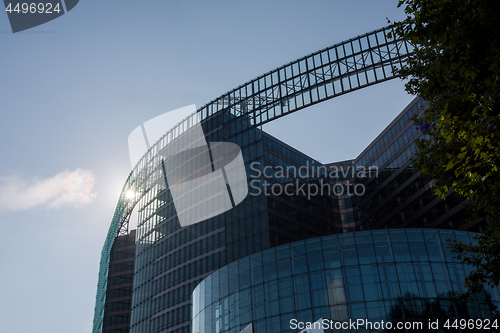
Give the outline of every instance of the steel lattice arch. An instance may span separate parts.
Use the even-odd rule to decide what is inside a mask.
[[[318,51],[282,66],[243,84],[208,103],[165,133],[143,156],[131,171],[122,189],[101,254],[93,329],[93,333],[102,333],[102,326],[111,248],[116,237],[127,233],[130,216],[135,206],[142,196],[150,190],[160,176],[157,171],[161,162],[158,152],[178,136],[195,124],[199,118],[202,122],[209,120],[213,115],[223,112],[229,112],[232,116],[229,121],[236,121],[245,117],[252,127],[257,127],[283,116],[313,105],[356,90],[398,77],[393,72],[393,68],[401,68],[409,57],[414,55],[414,47],[407,41],[399,36],[391,39],[387,35],[395,36],[393,29],[386,27],[348,40]],[[138,195],[132,200],[126,198],[126,192],[131,189]]]

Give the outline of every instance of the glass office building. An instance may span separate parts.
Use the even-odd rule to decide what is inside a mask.
[[[264,194],[252,193],[242,202],[232,209],[217,216],[193,225],[181,228],[177,217],[171,192],[158,184],[139,201],[139,220],[136,239],[137,245],[131,324],[131,332],[161,332],[165,330],[176,332],[190,332],[191,294],[197,284],[214,271],[234,261],[273,246],[272,227],[279,231],[279,225],[269,223],[268,200],[273,200]],[[208,142],[220,141],[233,142],[241,147],[249,179],[262,179],[252,174],[250,163],[261,170],[267,165],[268,159],[286,157],[286,161],[280,163],[297,166],[307,166],[307,162],[317,162],[258,129],[251,128],[244,123],[233,127],[227,125],[230,115],[222,114],[203,124],[206,137]],[[297,235],[300,239],[333,233],[331,229],[322,227],[320,221],[312,225],[314,213],[306,213],[298,227]],[[313,177],[312,171],[304,172],[304,182]],[[271,152],[269,146],[279,145],[280,149],[276,152]]]
[[[415,139],[422,135],[410,119],[421,112],[427,103],[417,98],[354,160],[323,164],[261,130],[262,124],[328,99],[393,78],[391,68],[402,64],[412,49],[404,40],[388,41],[386,28],[346,41],[292,62],[242,85],[206,105],[165,133],[144,155],[133,169],[124,186],[102,252],[93,328],[93,333],[115,330],[114,332],[151,333],[239,332],[248,323],[253,323],[255,332],[286,332],[286,319],[293,315],[308,321],[324,318],[339,320],[365,315],[369,318],[406,318],[432,306],[457,312],[477,308],[481,311],[470,316],[491,316],[485,309],[485,298],[478,298],[472,303],[458,306],[446,292],[458,290],[467,269],[450,259],[448,254],[439,258],[434,254],[445,249],[442,242],[444,234],[470,240],[469,231],[481,231],[481,223],[464,221],[460,200],[452,196],[445,201],[432,195],[428,179],[421,178],[411,165],[411,157],[415,152]],[[209,147],[216,142],[235,143],[241,150],[250,192],[243,201],[230,210],[192,225],[181,227],[165,171],[169,147],[199,120]],[[139,211],[135,242],[133,281],[117,288],[114,273],[113,245],[128,232],[128,222],[134,207]],[[123,287],[133,294],[130,308],[119,308],[110,297],[110,290]],[[427,231],[397,230],[397,228],[432,228]],[[217,162],[212,153],[209,163],[215,173]],[[317,188],[325,191],[312,195],[304,189]],[[423,253],[413,252],[415,247],[430,246]],[[130,199],[125,194],[132,189],[136,195]],[[406,238],[397,240],[392,237],[398,233]],[[493,295],[491,307],[499,300]],[[437,228],[463,231],[437,231]],[[353,195],[355,188],[364,190]]]
[[[434,195],[430,183],[431,179],[422,177],[411,165],[411,158],[416,151],[415,140],[424,135],[410,119],[415,115],[419,115],[428,103],[421,99],[416,99],[353,161],[356,167],[376,166],[378,173],[376,177],[369,177],[360,179],[366,189],[366,193],[362,196],[353,196],[351,202],[346,202],[346,207],[353,205],[352,215],[342,219],[349,222],[352,230],[360,230],[386,228],[426,227],[434,228],[457,229],[481,232],[482,226],[480,221],[466,222],[462,213],[463,206],[458,195],[451,193],[445,201]]]
[[[136,233],[133,229],[129,234],[117,237],[112,247],[109,268],[109,275],[106,291],[106,297],[103,320],[103,332],[110,333],[128,333],[130,330],[130,320],[132,300],[136,248],[135,239]]]
[[[323,318],[338,323],[361,320],[366,322],[350,332],[368,332],[366,325],[369,320],[372,324],[384,322],[397,327],[398,323],[422,324],[427,326],[429,321],[440,320],[441,329],[447,319],[494,318],[500,301],[498,289],[492,289],[465,302],[454,299],[455,293],[463,292],[463,279],[470,269],[456,260],[446,245],[447,238],[457,239],[470,244],[475,233],[460,231],[414,228],[352,232],[309,239],[279,246],[248,256],[223,267],[206,278],[194,290],[192,298],[193,310],[192,333],[202,332],[206,333],[239,332],[251,323],[255,333],[298,332],[298,323],[313,323]],[[428,331],[414,326],[413,331]],[[376,329],[371,332],[385,331]]]
[[[288,308],[269,318],[256,315],[267,305],[259,300],[272,298],[273,309],[281,309],[282,295],[277,293],[262,296],[250,289],[245,291],[256,297],[245,300],[262,307],[259,311],[241,306],[241,312],[257,314],[249,318],[230,321],[232,326],[217,317],[227,312],[234,314],[239,311],[231,305],[232,299],[222,296],[210,304],[196,305],[216,312],[205,311],[203,319],[194,319],[207,324],[198,327],[199,332],[235,332],[252,322],[257,333],[267,326],[268,333],[286,331],[284,319],[295,316],[313,321],[323,317],[340,320],[371,311],[383,312],[379,319],[400,311],[401,317],[410,312],[404,307],[405,302],[424,304],[441,293],[433,279],[433,271],[427,271],[429,290],[436,290],[426,294],[415,288],[409,302],[405,288],[413,283],[401,280],[390,281],[386,285],[397,286],[390,299],[372,296],[365,299],[362,278],[366,269],[377,270],[380,258],[356,258],[362,252],[369,255],[374,243],[385,243],[374,236],[379,231],[368,232],[366,238],[370,244],[360,245],[364,230],[404,227],[407,223],[406,215],[414,220],[420,216],[428,217],[430,223],[440,222],[440,228],[454,229],[463,226],[473,231],[476,225],[449,224],[455,215],[462,218],[460,201],[444,201],[432,195],[428,180],[422,179],[412,167],[410,159],[415,150],[414,142],[421,134],[410,121],[412,116],[419,113],[426,103],[417,97],[359,157],[351,161],[324,165],[266,133],[241,121],[238,126],[231,123],[231,115],[222,113],[202,124],[208,142],[225,141],[237,143],[242,149],[249,182],[254,181],[247,198],[234,208],[220,215],[187,227],[180,227],[170,190],[158,183],[140,199],[138,206],[137,247],[136,253],[130,326],[132,332],[198,332],[191,322],[195,306],[191,298],[196,287],[226,270],[249,260],[249,255],[263,260],[266,269],[285,261],[293,262],[292,249],[318,246],[327,242],[339,242],[352,250],[343,252],[343,260],[335,274],[357,272],[358,283],[342,282],[344,303],[339,303],[342,298],[335,298],[316,306],[316,296],[329,291],[310,289],[305,283],[300,292],[293,286],[292,302],[286,302]],[[431,234],[420,231],[421,240],[408,236],[407,246],[425,247],[427,238],[440,238],[438,251],[444,251],[443,236],[433,228]],[[293,190],[297,187],[310,185],[329,186],[332,192],[310,196]],[[462,284],[465,275],[463,267],[458,271],[442,273],[454,287],[448,290],[459,290],[457,284]],[[332,190],[340,185],[344,189],[360,184],[366,189],[362,195],[337,194]],[[428,262],[412,269],[424,272],[436,259],[439,265],[448,265],[448,261],[423,254],[419,260]],[[333,265],[322,258],[326,250],[321,245],[307,257],[312,261],[315,252],[318,267]],[[335,166],[346,169],[365,165],[366,174],[350,173],[330,173]],[[269,189],[289,185],[292,196]],[[384,267],[398,267],[399,259],[388,260]],[[354,268],[348,266],[366,262],[373,265]],[[414,235],[413,231],[395,230],[403,235]],[[453,304],[451,297],[448,293],[443,302]],[[389,234],[384,231],[379,236],[388,240]],[[414,223],[408,227],[424,227],[427,225]],[[411,256],[406,259],[406,263],[417,260]],[[409,279],[422,277],[414,272]],[[279,255],[281,259],[263,259]],[[332,309],[340,312],[332,318]],[[213,316],[208,329],[208,315]],[[291,172],[302,167],[302,173]],[[379,304],[377,310],[370,308],[374,304]],[[395,269],[390,276],[399,276]],[[294,280],[293,271],[287,278]],[[283,174],[278,174],[278,170],[288,170]],[[274,276],[262,273],[268,279]],[[469,239],[467,234],[458,234]],[[376,284],[382,286],[382,279]],[[243,287],[236,285],[237,291]],[[219,304],[227,304],[225,309]]]

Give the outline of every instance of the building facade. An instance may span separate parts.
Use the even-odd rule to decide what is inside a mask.
[[[370,318],[406,318],[412,313],[404,302],[427,304],[445,304],[456,307],[449,292],[459,291],[456,281],[462,282],[466,269],[446,256],[431,257],[430,250],[421,256],[412,252],[402,261],[397,258],[399,249],[393,246],[431,246],[439,239],[436,251],[445,251],[441,235],[450,235],[470,240],[469,231],[481,231],[480,222],[467,223],[463,218],[461,200],[452,196],[444,201],[433,196],[429,179],[424,179],[412,168],[411,159],[416,150],[414,142],[422,134],[410,119],[421,112],[427,103],[418,97],[354,160],[323,164],[261,130],[262,124],[314,104],[394,77],[390,69],[401,65],[412,50],[405,40],[389,41],[386,28],[338,44],[283,66],[237,88],[206,105],[170,130],[153,145],[133,169],[122,191],[102,253],[94,320],[93,333],[100,333],[118,325],[129,326],[132,333],[170,333],[239,332],[250,324],[260,333],[288,332],[285,323],[290,316],[307,317],[307,321],[328,318],[340,321],[364,314]],[[245,165],[250,194],[243,201],[230,210],[195,224],[181,228],[163,165],[168,156],[168,146],[193,125],[195,116],[200,119],[206,142],[232,142],[240,147]],[[128,230],[128,220],[134,207],[138,208],[131,310],[113,309],[109,291],[115,286],[113,246]],[[387,229],[418,228],[414,230],[395,230],[406,237],[406,243],[398,245],[393,241]],[[331,244],[337,244],[338,251],[348,248],[336,261],[326,255]],[[385,254],[359,255],[368,248],[376,249],[380,246],[390,247]],[[414,283],[425,275],[427,292]],[[485,296],[470,306],[484,309]],[[381,287],[375,291],[362,288],[365,283]],[[135,199],[126,198],[125,193],[131,189],[136,193]],[[488,317],[494,315],[485,311],[470,316]],[[440,232],[436,228],[461,230],[465,232]],[[125,311],[119,324],[116,311]],[[288,291],[280,292],[282,278],[287,280],[283,286]],[[248,263],[260,260],[265,264],[253,266]],[[408,269],[399,275],[399,264]],[[445,281],[450,288],[440,288]],[[299,261],[305,266],[296,270]],[[499,301],[494,294],[492,303]],[[280,301],[283,296],[291,302]],[[430,232],[419,228],[433,228]]]
[[[342,332],[342,323],[361,320],[365,321],[350,332],[379,332],[385,329],[404,332],[404,325],[412,325],[408,332],[427,332],[429,321],[439,320],[441,329],[434,332],[445,331],[446,320],[457,318],[464,319],[493,318],[500,299],[497,287],[466,302],[454,299],[453,295],[464,291],[462,282],[470,269],[455,259],[446,245],[447,238],[458,239],[470,245],[474,233],[461,231],[412,228],[408,229],[388,229],[352,232],[313,238],[279,246],[245,257],[226,266],[207,277],[195,288],[192,298],[193,308],[192,333],[239,332],[251,323],[255,332],[280,333],[299,332],[309,324],[325,318],[328,324],[324,332]],[[470,332],[481,332],[479,328]]]
[[[134,278],[135,258],[136,247],[135,240],[136,233],[134,229],[128,234],[117,237],[112,248],[109,269],[108,281],[104,313],[103,332],[110,333],[126,333],[130,331],[130,318],[132,307],[133,283]]]

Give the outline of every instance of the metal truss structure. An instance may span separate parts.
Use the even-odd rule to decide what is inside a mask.
[[[130,216],[134,207],[141,198],[157,184],[158,178],[163,176],[158,172],[158,165],[161,163],[158,152],[183,132],[195,124],[198,119],[204,121],[221,112],[230,112],[233,116],[231,122],[246,117],[252,126],[260,126],[278,118],[310,106],[359,89],[398,77],[393,72],[393,68],[401,68],[408,57],[414,55],[413,46],[405,39],[397,37],[391,28],[386,27],[351,39],[316,52],[273,70],[246,83],[230,91],[200,108],[197,112],[179,123],[171,129],[150,148],[132,170],[123,187],[101,254],[101,258],[93,328],[93,333],[101,333],[110,254],[116,235],[127,235]],[[136,197],[129,199],[126,194],[128,190],[133,190]],[[387,38],[389,33],[396,37],[392,39]]]

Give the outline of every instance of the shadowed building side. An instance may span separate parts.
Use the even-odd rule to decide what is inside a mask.
[[[106,301],[104,311],[103,332],[110,333],[123,333],[130,332],[130,318],[132,307],[132,300],[135,260],[135,252],[136,248],[135,241],[136,232],[133,229],[129,234],[117,237],[112,248],[109,269],[109,275],[106,293]]]

